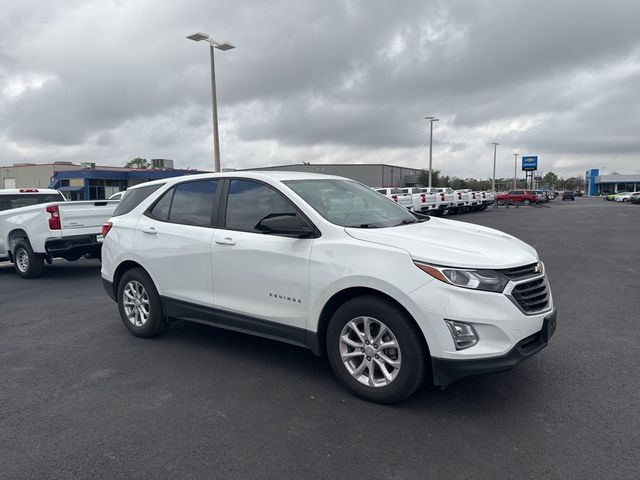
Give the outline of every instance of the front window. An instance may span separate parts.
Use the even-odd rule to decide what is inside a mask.
[[[299,180],[285,181],[284,183],[307,202],[310,206],[331,223],[345,227],[372,228],[389,227],[417,222],[416,217],[388,198],[381,196],[373,190],[355,181],[327,179],[328,180]]]

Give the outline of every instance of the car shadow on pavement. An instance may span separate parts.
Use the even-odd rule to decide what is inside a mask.
[[[543,379],[538,375],[534,362],[528,362],[508,372],[464,379],[443,390],[431,385],[429,369],[422,387],[402,403],[395,406],[383,406],[372,404],[354,397],[339,384],[333,373],[326,356],[316,357],[308,350],[284,343],[228,330],[184,321],[176,321],[158,340],[189,349],[199,349],[215,351],[216,356],[223,355],[225,364],[249,367],[255,371],[262,371],[261,375],[285,376],[296,381],[295,388],[308,389],[321,396],[338,399],[346,403],[358,402],[380,408],[399,408],[407,411],[438,412],[444,415],[456,415],[463,409],[469,416],[492,414],[521,408],[521,402],[530,397],[532,389],[544,388]],[[266,402],[270,392],[264,392]]]
[[[39,280],[44,280],[54,278],[64,278],[99,277],[101,265],[99,261],[95,260],[81,260],[74,262],[56,261],[51,265],[45,264],[43,276],[36,279],[30,279],[30,281]],[[8,262],[0,262],[0,275],[5,276],[14,275],[17,279],[19,277],[12,263]]]

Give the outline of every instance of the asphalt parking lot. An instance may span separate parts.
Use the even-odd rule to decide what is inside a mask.
[[[327,478],[406,479],[429,478],[576,478],[640,478],[640,207],[580,197],[575,202],[556,201],[541,207],[490,209],[451,218],[502,229],[536,246],[545,263],[559,315],[558,330],[547,349],[510,372],[463,381],[442,392],[426,387],[399,406],[379,406],[352,397],[338,385],[325,359],[293,346],[195,324],[176,323],[161,337],[145,340],[132,337],[120,322],[116,306],[102,290],[97,261],[55,262],[41,279],[21,280],[8,264],[0,264],[0,478]]]

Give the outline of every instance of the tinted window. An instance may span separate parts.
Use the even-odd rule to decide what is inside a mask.
[[[164,185],[162,184],[151,185],[137,188],[129,189],[120,202],[114,211],[113,216],[123,215],[131,211],[150,195]]]
[[[175,190],[176,189],[172,188],[164,194],[151,210],[149,213],[152,217],[158,220],[164,221],[168,221],[170,207],[173,196]]]
[[[0,211],[23,207],[33,205],[45,203],[66,201],[61,194],[12,194],[10,195],[0,195]]]
[[[225,226],[228,228],[236,230],[261,232],[256,227],[261,220],[268,216],[297,214],[297,211],[291,202],[273,188],[258,182],[246,180],[232,180],[230,184],[227,202]]]
[[[217,196],[218,180],[210,180],[208,181],[201,181],[179,184],[175,189],[169,215],[169,221],[175,223],[203,226],[210,226],[214,209],[217,208]]]

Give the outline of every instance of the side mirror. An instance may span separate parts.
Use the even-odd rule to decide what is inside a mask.
[[[290,236],[303,238],[311,236],[315,230],[296,214],[292,213],[293,214],[271,214],[262,219],[255,227],[258,230],[266,234],[274,234]]]

